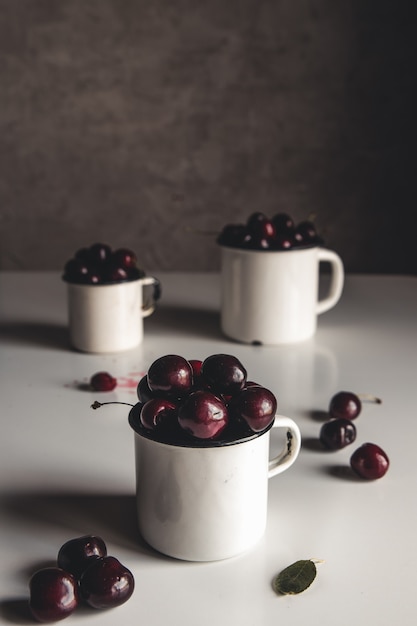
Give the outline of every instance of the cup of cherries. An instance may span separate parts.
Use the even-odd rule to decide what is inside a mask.
[[[246,343],[274,345],[300,342],[311,338],[316,330],[317,316],[329,310],[336,305],[341,296],[344,283],[344,270],[342,260],[335,252],[323,247],[323,241],[312,221],[307,220],[297,223],[286,213],[277,213],[271,218],[260,212],[250,214],[245,223],[225,225],[217,239],[221,252],[221,326],[225,335],[235,340]],[[325,263],[330,267],[330,280],[325,294],[319,299],[320,266]]]
[[[161,289],[159,280],[154,277],[146,275],[143,269],[139,267],[135,253],[127,248],[112,249],[108,244],[96,243],[88,247],[80,248],[65,265],[62,278],[67,283],[68,311],[71,345],[80,351],[92,353],[107,353],[123,351],[137,346],[143,340],[143,319],[154,312],[156,302],[160,296]]]
[[[135,433],[138,526],[144,539],[155,549],[170,556],[191,561],[207,561],[228,558],[249,549],[262,536],[266,524],[268,479],[288,469],[297,458],[301,443],[300,431],[293,419],[277,415],[277,400],[273,392],[258,383],[249,380],[244,366],[234,355],[214,354],[202,360],[190,359],[174,354],[168,354],[155,360],[137,386],[138,403],[130,410],[129,422]],[[285,434],[282,449],[273,459],[268,458],[271,427],[279,428]]]

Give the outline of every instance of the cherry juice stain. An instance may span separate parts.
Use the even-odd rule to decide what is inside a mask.
[[[130,372],[125,376],[121,376],[117,377],[117,388],[125,389],[131,393],[136,393],[137,388],[138,384],[141,379],[147,372]]]

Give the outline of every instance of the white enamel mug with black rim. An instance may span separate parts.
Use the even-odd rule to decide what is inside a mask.
[[[135,447],[138,527],[143,539],[153,548],[166,555],[187,561],[210,561],[226,559],[247,551],[257,543],[265,532],[267,517],[268,481],[289,469],[296,460],[300,451],[301,437],[297,424],[290,418],[277,415],[272,425],[263,432],[232,442],[211,442],[197,441],[193,444],[186,445],[156,442],[141,426],[136,412],[133,408],[129,416],[129,422],[135,433]],[[271,428],[283,428],[286,432],[286,441],[281,453],[270,459],[270,438]]]
[[[69,321],[70,339],[72,346],[78,350],[89,353],[114,353],[131,349],[137,346],[143,341],[144,327],[143,319],[154,313],[156,301],[160,294],[160,281],[152,276],[146,276],[135,280],[110,284],[78,284],[67,282],[68,317]],[[146,288],[146,299],[143,295]]]
[[[329,310],[336,305],[341,296],[344,283],[344,268],[341,258],[333,251],[317,246],[312,246],[282,250],[256,250],[235,248],[221,245],[221,326],[225,335],[240,342],[257,344],[274,345],[296,343],[309,339],[315,334],[317,325],[317,316]],[[326,296],[319,300],[319,266],[324,262],[328,263],[331,271],[329,288]]]

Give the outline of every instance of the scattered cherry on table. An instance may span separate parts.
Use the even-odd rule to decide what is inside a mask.
[[[91,388],[95,391],[101,392],[105,392],[112,391],[117,385],[117,379],[109,373],[105,371],[100,371],[93,375],[90,380],[90,384]]]
[[[30,594],[29,603],[29,607],[32,614],[35,619],[40,622],[50,622],[59,621],[67,617],[75,611],[79,604],[79,591],[77,579],[70,573],[58,567],[47,567],[41,569],[34,573],[30,580],[29,585]]]
[[[384,450],[378,445],[371,443],[364,443],[353,453],[350,459],[350,465],[354,472],[363,479],[372,480],[378,479],[384,476],[387,472],[389,468],[390,462],[388,457]]]

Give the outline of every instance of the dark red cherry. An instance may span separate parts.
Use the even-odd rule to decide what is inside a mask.
[[[296,243],[294,238],[291,233],[283,233],[277,235],[273,242],[273,248],[276,250],[288,250],[294,247]]]
[[[105,542],[100,537],[92,535],[85,535],[68,541],[62,545],[58,553],[57,562],[59,567],[73,574],[78,579],[85,570],[91,563],[91,559],[102,557],[107,555],[107,548]]]
[[[232,395],[239,391],[245,386],[247,374],[246,370],[240,361],[234,356],[226,354],[216,354],[208,357],[203,361],[201,372],[211,389],[217,394]]]
[[[96,264],[98,265],[102,264],[106,262],[110,259],[111,255],[111,248],[109,245],[102,243],[95,243],[90,246],[88,250],[90,260],[92,264]]]
[[[249,216],[246,226],[251,236],[253,241],[258,242],[267,242],[274,238],[276,234],[276,230],[273,222],[269,219],[261,212],[256,212]]]
[[[140,380],[137,386],[137,395],[140,402],[144,403],[151,399],[155,397],[153,392],[149,389],[147,374],[140,379]]]
[[[93,265],[91,266],[79,259],[74,258],[68,261],[65,265],[63,279],[71,283],[88,284],[97,284],[100,280],[100,274]]]
[[[268,250],[272,248],[273,246],[273,241],[275,241],[271,238],[261,237],[257,237],[253,236],[255,237],[251,237],[251,240],[248,246],[250,249],[255,250]]]
[[[180,407],[178,415],[178,421],[181,427],[194,437],[201,439],[212,439],[218,437],[228,424],[229,417],[227,408],[223,400],[209,391],[197,390],[186,397]]]
[[[77,607],[79,603],[79,594],[77,581],[72,574],[58,567],[49,567],[38,570],[31,578],[29,585],[30,592],[29,607],[32,614],[35,619],[40,622],[52,622],[61,620],[69,616]]]
[[[123,267],[119,266],[111,266],[107,269],[106,277],[107,281],[112,282],[122,282],[128,280],[129,274],[127,269]]]
[[[360,414],[362,406],[361,401],[357,395],[351,392],[342,391],[337,393],[331,398],[329,406],[329,413],[332,418],[344,418],[349,420],[353,420]]]
[[[201,376],[202,372],[202,360],[192,359],[190,359],[189,362],[192,368],[194,380]]]
[[[95,559],[90,566],[82,575],[80,581],[80,591],[82,599],[93,608],[102,609],[110,608],[118,606],[126,602],[131,596],[134,590],[134,578],[132,572],[125,567],[119,560],[111,556],[107,556],[101,558]]]
[[[274,421],[277,410],[277,400],[273,393],[264,387],[254,385],[245,388],[233,397],[228,408],[236,418],[244,420],[253,432],[261,432],[266,428]]]
[[[191,390],[193,382],[193,376],[192,367],[186,359],[177,355],[166,355],[154,361],[149,368],[147,375],[148,385],[151,391],[159,395],[164,394],[177,397],[183,396]]]
[[[356,450],[352,455],[350,459],[350,463],[351,467],[356,474],[362,478],[372,480],[383,477],[389,469],[389,459],[386,453],[378,445],[371,443],[365,443]]]
[[[301,222],[296,226],[295,233],[296,240],[300,243],[306,245],[316,243],[318,238],[316,228],[313,222],[306,220]]]
[[[98,372],[91,377],[90,381],[90,385],[94,391],[104,392],[113,390],[117,385],[117,379],[112,376],[107,372]]]
[[[276,229],[277,234],[282,233],[286,234],[290,231],[294,231],[295,225],[293,220],[287,213],[281,212],[276,214],[272,218],[272,222]]]
[[[102,281],[102,277],[101,273],[95,271],[91,271],[93,272],[90,272],[88,279],[89,284],[100,284]]]
[[[64,269],[64,277],[69,280],[73,280],[77,278],[82,277],[89,272],[88,265],[82,260],[77,258],[73,258],[66,262]]]
[[[218,244],[233,247],[246,247],[250,240],[250,236],[247,228],[245,224],[229,224],[224,227],[217,240]]]
[[[143,427],[149,430],[152,430],[159,426],[164,426],[168,420],[171,421],[176,418],[178,411],[178,405],[170,399],[164,398],[152,398],[143,404],[140,414],[140,421]]]
[[[200,388],[206,388],[207,384],[203,375],[202,374],[202,360],[190,359],[189,362],[192,368],[193,374],[193,390]]]
[[[119,248],[113,252],[112,257],[112,261],[115,266],[119,266],[125,269],[134,268],[137,262],[137,258],[134,252],[127,248]]]
[[[332,419],[322,425],[320,432],[319,438],[324,447],[330,450],[337,450],[345,447],[355,441],[356,437],[356,427],[350,420],[343,418],[339,418],[335,419]]]
[[[77,250],[74,256],[74,259],[76,259],[88,265],[91,265],[92,261],[90,255],[90,253],[89,248],[84,247]]]

